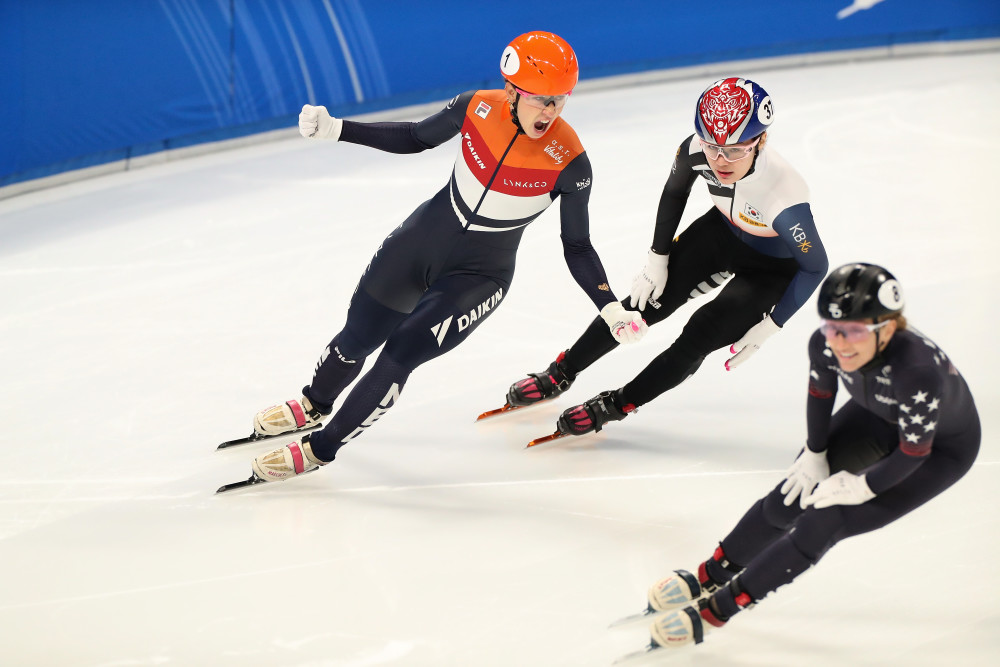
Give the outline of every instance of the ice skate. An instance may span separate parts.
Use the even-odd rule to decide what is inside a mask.
[[[293,442],[280,448],[255,458],[252,463],[252,468],[254,476],[264,481],[282,481],[304,473],[310,472],[327,463],[318,459],[312,452],[309,434],[302,438],[301,443]]]
[[[653,613],[670,610],[686,605],[710,594],[718,589],[718,585],[710,580],[701,581],[693,574],[685,570],[675,570],[672,574],[652,585],[647,593],[648,612]]]
[[[651,645],[662,647],[680,647],[688,645],[702,643],[705,633],[711,628],[721,628],[726,622],[718,619],[711,609],[707,599],[701,599],[695,604],[686,606],[668,613],[659,617],[650,624]]]
[[[273,436],[297,431],[310,429],[319,426],[326,415],[313,407],[309,399],[303,396],[300,401],[290,400],[282,404],[272,406],[258,412],[254,417],[253,426],[255,434],[262,436]]]
[[[636,411],[636,407],[632,404],[622,404],[618,390],[603,392],[582,404],[568,409],[561,414],[557,422],[558,432],[573,435],[582,435],[592,432],[599,432],[607,422],[623,420],[629,413]]]
[[[647,621],[665,611],[670,611],[689,604],[707,596],[718,589],[718,585],[707,578],[703,580],[686,570],[675,570],[672,574],[653,584],[649,589],[647,595],[647,607],[640,612],[623,617],[613,622],[609,627],[619,627],[633,624],[640,621]],[[703,565],[699,572],[703,571]]]
[[[512,384],[507,394],[507,402],[510,407],[524,407],[557,396],[569,389],[575,379],[567,370],[564,363],[566,351],[560,353],[555,361],[551,363],[545,371],[538,373],[532,373],[526,378]]]

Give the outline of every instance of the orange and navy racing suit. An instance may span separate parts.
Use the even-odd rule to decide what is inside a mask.
[[[344,120],[340,140],[395,153],[416,153],[439,145],[459,134],[459,153],[448,183],[387,236],[366,269],[351,300],[346,324],[325,350],[305,394],[320,411],[329,412],[335,399],[358,375],[364,359],[384,342],[384,347],[372,369],[357,383],[326,427],[311,437],[312,451],[323,460],[331,460],[339,447],[364,431],[395,403],[409,374],[421,364],[454,349],[492,314],[508,293],[514,270],[516,252],[525,228],[559,197],[563,253],[571,274],[598,309],[615,300],[599,257],[590,242],[588,206],[592,180],[591,164],[573,128],[557,117],[539,140],[527,137],[512,121],[511,107],[503,89],[465,92],[451,100],[443,110],[419,122],[365,123]]]

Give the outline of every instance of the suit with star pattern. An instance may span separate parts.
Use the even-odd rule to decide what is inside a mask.
[[[869,486],[876,495],[891,488],[931,461],[934,454],[970,464],[978,451],[978,415],[972,395],[966,382],[949,358],[932,340],[911,329],[896,332],[885,349],[866,367],[850,373],[841,370],[822,333],[817,331],[810,340],[810,372],[808,410],[808,447],[814,451],[827,450],[833,470],[845,469],[857,473],[864,468]],[[839,384],[843,384],[851,399],[835,417],[832,411]],[[870,432],[862,435],[854,432],[869,426]]]
[[[802,508],[799,502],[784,504],[783,480],[751,507],[719,545],[727,566],[721,568],[711,559],[705,563],[709,575],[720,585],[739,573],[741,590],[756,602],[813,566],[837,543],[849,537],[875,531],[911,512],[949,488],[970,470],[979,451],[982,427],[968,384],[946,354],[932,340],[911,329],[897,330],[885,348],[868,365],[854,372],[843,372],[819,330],[809,341],[810,370],[807,421],[809,450],[826,453],[831,475],[843,471],[864,476],[873,497],[862,503]],[[838,410],[834,410],[839,384],[846,389],[850,397]],[[723,601],[733,587],[724,587],[717,594]]]

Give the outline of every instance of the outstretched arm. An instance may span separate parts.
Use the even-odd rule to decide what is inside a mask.
[[[305,105],[299,117],[300,134],[308,138],[327,139],[364,145],[388,152],[402,154],[421,152],[445,142],[459,132],[469,103],[474,93],[470,91],[453,98],[444,109],[419,122],[390,122],[364,123],[331,117],[325,107]]]

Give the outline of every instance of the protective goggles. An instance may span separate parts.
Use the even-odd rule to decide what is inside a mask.
[[[539,95],[535,95],[515,87],[515,91],[523,98],[524,103],[531,107],[541,109],[547,108],[549,104],[554,104],[556,110],[561,109],[565,104],[571,92],[561,95],[551,95],[547,96]]]
[[[705,141],[699,138],[700,143],[703,151],[706,156],[711,159],[718,159],[721,155],[727,162],[734,162],[742,160],[748,157],[751,153],[753,149],[760,142],[760,135],[747,145],[721,146],[705,142]]]
[[[863,342],[869,337],[870,333],[882,328],[889,323],[889,319],[877,324],[868,324],[860,322],[840,322],[828,320],[824,320],[819,329],[828,340],[834,338],[838,335],[842,335],[848,342],[857,343]]]

